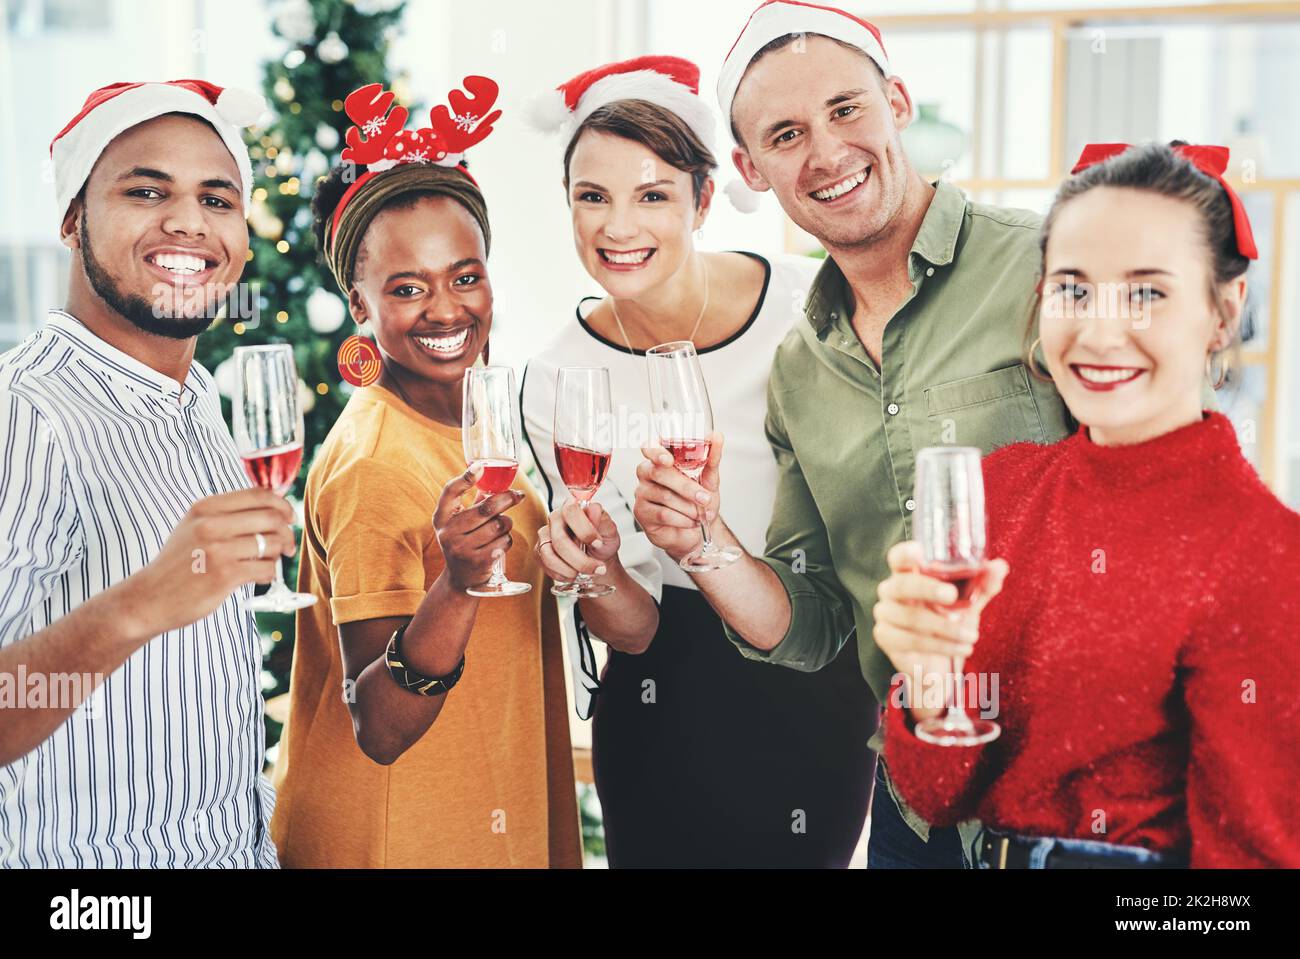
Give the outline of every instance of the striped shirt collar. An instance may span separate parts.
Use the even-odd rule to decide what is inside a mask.
[[[172,378],[156,370],[134,357],[116,348],[97,335],[71,314],[61,310],[49,310],[46,324],[57,331],[78,347],[84,356],[116,380],[138,391],[142,389],[178,405],[182,403],[186,390],[195,397],[208,393],[208,386],[192,362],[183,386]]]

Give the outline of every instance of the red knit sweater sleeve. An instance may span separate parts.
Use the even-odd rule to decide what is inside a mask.
[[[906,804],[932,826],[948,826],[978,817],[975,811],[987,785],[983,772],[988,744],[977,746],[940,746],[927,743],[915,737],[910,714],[904,704],[904,678],[896,677],[887,700],[884,760],[890,777]]]
[[[1234,548],[1225,551],[1219,602],[1185,647],[1182,657],[1184,700],[1191,725],[1187,801],[1192,867],[1300,867],[1300,791],[1300,748],[1296,744],[1300,722],[1300,517],[1273,500],[1265,515],[1244,526]]]

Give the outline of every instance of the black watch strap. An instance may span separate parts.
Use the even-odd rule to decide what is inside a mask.
[[[424,696],[433,696],[445,694],[458,682],[465,668],[465,656],[451,673],[441,677],[430,677],[418,672],[407,665],[399,645],[406,626],[402,626],[393,633],[385,653],[385,661],[391,675],[398,685],[411,692]]]

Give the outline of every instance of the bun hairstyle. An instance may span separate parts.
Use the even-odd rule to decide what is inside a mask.
[[[349,161],[333,167],[328,175],[318,180],[311,204],[313,219],[312,229],[319,262],[334,273],[345,297],[362,262],[361,241],[370,223],[383,211],[409,209],[425,198],[442,196],[455,200],[469,212],[482,230],[485,252],[490,252],[491,236],[485,200],[478,186],[461,169],[433,164],[403,164],[378,174],[360,188],[360,192],[345,207],[332,241],[338,249],[331,248],[330,230],[339,202],[359,177],[358,167]]]
[[[597,108],[574,131],[564,153],[564,186],[568,190],[570,162],[583,132],[592,131],[605,133],[639,143],[647,148],[666,164],[691,175],[694,200],[698,204],[703,187],[718,165],[712,152],[686,122],[675,113],[646,100],[628,99],[613,102]]]
[[[1173,149],[1187,144],[1176,139],[1167,144],[1146,144],[1132,147],[1101,162],[1088,166],[1066,180],[1059,189],[1040,232],[1040,277],[1045,273],[1045,255],[1050,236],[1061,209],[1072,200],[1098,187],[1110,187],[1136,189],[1179,200],[1189,204],[1197,211],[1201,235],[1210,264],[1210,287],[1207,292],[1218,311],[1217,287],[1246,274],[1250,261],[1241,251],[1236,230],[1232,202],[1223,185]],[[1039,373],[1027,347],[1036,327],[1042,293],[1035,298],[1026,333],[1027,367],[1038,379],[1051,379]],[[1248,300],[1233,347],[1253,335],[1252,311]]]
[[[327,268],[329,265],[325,253],[328,233],[334,213],[343,195],[355,180],[358,172],[354,164],[342,163],[329,170],[328,174],[319,178],[310,204],[313,217],[312,232],[315,242],[318,262]]]

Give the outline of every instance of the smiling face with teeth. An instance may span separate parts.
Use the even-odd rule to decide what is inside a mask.
[[[113,140],[100,156],[79,198],[70,205],[61,228],[63,244],[76,252],[70,283],[69,302],[83,322],[94,323],[97,312],[107,318],[120,317],[147,333],[188,340],[208,327],[225,290],[238,281],[247,256],[248,237],[237,165],[220,137],[206,122],[190,115],[170,114],[133,126]]]
[[[637,300],[680,275],[694,251],[692,233],[705,223],[713,195],[713,180],[707,180],[696,204],[691,174],[668,164],[642,143],[598,130],[589,130],[580,134],[570,158],[568,195],[571,210],[575,248],[588,273],[614,298]]]
[[[487,344],[492,320],[493,298],[486,267],[486,252],[482,231],[465,206],[446,196],[419,196],[415,201],[380,211],[366,230],[357,259],[349,306],[357,323],[370,322],[384,362],[380,384],[398,383],[402,392],[425,413],[456,425],[460,423],[461,381],[465,370],[472,366]]]
[[[1140,443],[1200,419],[1207,353],[1227,347],[1234,337],[1247,292],[1244,276],[1218,288],[1212,282],[1212,263],[1196,209],[1185,201],[1131,188],[1097,187],[1061,204],[1051,223],[1044,259],[1044,286],[1038,326],[1049,372],[1076,420],[1089,426],[1092,440],[1101,445]]]
[[[909,189],[924,187],[903,153],[900,134],[911,120],[911,100],[904,84],[895,77],[886,79],[865,53],[820,35],[807,35],[804,45],[791,44],[760,56],[745,73],[733,102],[731,119],[742,144],[732,152],[735,165],[752,190],[773,190],[787,214],[799,226],[820,240],[832,254],[875,244],[899,221]]]

